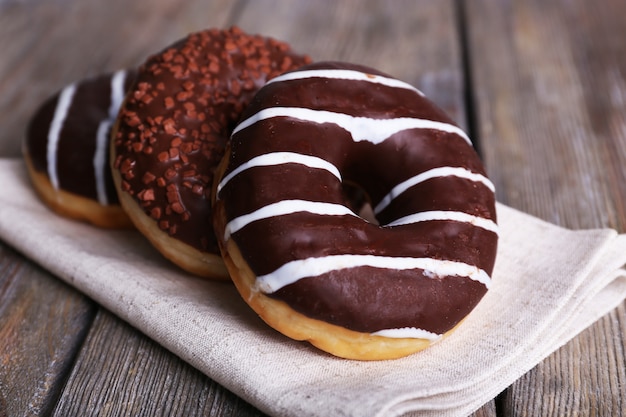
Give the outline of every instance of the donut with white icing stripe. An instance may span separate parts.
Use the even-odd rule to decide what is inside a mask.
[[[498,239],[494,187],[470,141],[446,114],[411,86],[372,69],[350,64],[328,62],[309,65],[271,80],[259,91],[231,136],[230,149],[216,173],[214,223],[226,265],[242,297],[271,326],[293,339],[308,341],[323,350],[340,357],[366,360],[396,358],[421,350],[451,332],[479,302],[490,286]],[[345,184],[355,184],[367,193],[377,221],[360,218],[346,203]]]
[[[27,130],[23,150],[29,173],[36,190],[47,205],[61,215],[90,222],[98,226],[114,228],[131,226],[131,222],[119,204],[111,175],[108,153],[111,129],[125,95],[135,76],[133,71],[120,70],[114,73],[105,74],[70,84],[44,102],[31,118]]]

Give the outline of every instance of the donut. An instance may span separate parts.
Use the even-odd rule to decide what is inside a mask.
[[[114,180],[121,203],[135,225],[164,256],[188,272],[205,277],[227,279],[228,275],[221,258],[212,226],[211,192],[214,171],[223,155],[226,143],[243,110],[255,93],[268,79],[310,62],[310,58],[293,53],[287,44],[270,38],[247,34],[236,27],[225,30],[212,29],[194,33],[149,58],[143,65],[120,111],[111,146]]]
[[[29,121],[23,146],[23,153],[29,175],[35,189],[45,204],[60,215],[74,219],[86,221],[101,227],[114,228],[132,227],[131,223],[119,203],[110,172],[109,155],[109,136],[119,108],[134,76],[132,71],[121,70],[114,73],[100,75],[68,85],[42,103]]]
[[[494,187],[467,135],[442,111],[414,87],[371,68],[339,62],[319,62],[271,79],[255,96],[232,135],[229,148],[216,173],[214,225],[225,263],[241,296],[267,324],[292,339],[304,340],[337,357],[362,360],[394,359],[422,350],[452,332],[479,302],[490,286],[498,239]],[[346,184],[362,189],[373,209],[374,219],[361,218],[346,203]]]

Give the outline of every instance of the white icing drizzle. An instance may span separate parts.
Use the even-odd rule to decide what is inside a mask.
[[[222,179],[217,188],[218,197],[221,190],[233,177],[250,168],[262,166],[272,166],[291,163],[304,165],[310,168],[321,169],[326,170],[336,177],[341,181],[342,179],[339,170],[331,163],[321,158],[292,152],[274,152],[255,157],[242,164]]]
[[[485,271],[475,266],[460,262],[427,258],[395,257],[368,255],[360,255],[343,254],[322,257],[293,260],[281,266],[273,272],[257,277],[255,286],[257,290],[267,294],[270,294],[301,279],[318,276],[336,270],[366,266],[378,268],[401,270],[420,269],[425,271],[424,276],[434,279],[449,276],[457,276],[466,277],[481,283],[488,289],[492,280]]]
[[[403,328],[385,329],[371,333],[371,335],[384,337],[391,338],[405,338],[426,339],[431,341],[435,341],[441,338],[443,336],[440,334],[434,333],[423,329],[412,327],[407,327]]]
[[[106,153],[108,149],[108,134],[111,126],[116,118],[124,97],[124,84],[127,71],[121,70],[115,73],[111,79],[111,84],[110,103],[108,111],[108,119],[101,122],[96,133],[96,146],[93,159],[93,164],[98,202],[102,205],[108,205],[108,200],[106,190],[105,177]]]
[[[379,75],[364,73],[360,71],[341,69],[314,69],[312,70],[304,70],[287,73],[269,80],[266,84],[277,82],[297,80],[309,78],[320,78],[345,80],[364,81],[372,83],[384,85],[389,87],[400,88],[411,90],[423,96],[422,92],[410,84],[396,79],[386,77]]]
[[[59,181],[57,167],[57,152],[60,135],[62,128],[73,99],[76,88],[76,84],[71,84],[64,88],[60,93],[48,134],[47,153],[48,176],[54,189],[59,189]]]
[[[474,226],[479,227],[497,234],[499,233],[497,224],[489,219],[484,218],[457,211],[426,211],[405,216],[386,225],[388,227],[392,227],[420,222],[441,220],[454,221],[472,224]]]
[[[99,124],[96,136],[96,147],[93,159],[93,163],[96,185],[96,189],[98,201],[101,205],[108,205],[108,201],[105,184],[105,175],[104,177],[106,158],[106,152],[108,141],[108,135],[110,127],[112,123],[110,120],[104,120]]]
[[[115,73],[112,78],[111,83],[111,101],[108,113],[110,119],[116,119],[118,113],[125,96],[125,92],[124,85],[126,77],[126,71],[120,70]]]
[[[417,118],[408,118],[376,119],[353,116],[341,113],[297,107],[273,107],[263,109],[239,124],[233,131],[233,135],[242,130],[262,120],[278,117],[289,117],[319,124],[328,123],[336,124],[350,133],[354,141],[368,141],[374,144],[380,144],[395,133],[409,129],[432,129],[452,133],[461,137],[471,146],[471,142],[467,135],[458,127],[450,124]]]
[[[236,232],[252,222],[272,217],[296,213],[297,212],[307,212],[320,215],[348,215],[357,216],[350,209],[345,206],[339,204],[301,200],[283,200],[260,208],[250,213],[235,218],[226,224],[224,235],[224,239],[228,240],[231,234]]]
[[[378,214],[384,210],[391,202],[391,201],[410,188],[420,183],[433,178],[453,176],[462,178],[481,183],[494,192],[495,188],[492,182],[487,178],[480,174],[474,173],[464,168],[456,167],[439,167],[428,170],[410,178],[395,186],[377,205],[374,210],[374,214]]]

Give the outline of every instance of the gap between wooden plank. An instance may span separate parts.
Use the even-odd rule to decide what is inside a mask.
[[[585,2],[522,2],[510,5],[495,1],[481,0],[467,4],[471,50],[470,58],[474,71],[474,98],[479,105],[474,128],[481,131],[484,154],[499,169],[491,174],[498,190],[501,201],[557,224],[571,228],[614,227],[623,232],[624,206],[624,153],[615,151],[623,148],[625,127],[623,97],[626,62],[622,59],[624,46],[619,16],[623,16],[623,1],[604,2],[600,8]],[[536,415],[561,414],[567,410],[579,414],[592,409],[598,414],[610,414],[623,409],[624,351],[623,324],[624,310],[622,305],[540,363],[517,381],[498,398],[499,412],[513,415],[530,410]]]
[[[470,46],[468,36],[468,20],[464,0],[454,0],[456,22],[459,40],[462,74],[462,91],[466,118],[465,122],[466,126],[466,130],[473,143],[476,150],[482,157],[481,146],[481,139],[476,128],[477,118],[477,108],[474,95],[472,79],[472,69],[470,55]]]

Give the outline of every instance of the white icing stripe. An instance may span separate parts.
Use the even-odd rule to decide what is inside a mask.
[[[498,226],[492,220],[468,214],[463,212],[453,211],[427,211],[406,216],[396,220],[386,225],[386,226],[390,227],[429,221],[446,220],[468,223],[492,232],[498,234]]]
[[[224,239],[228,240],[231,235],[249,224],[255,221],[272,217],[296,213],[297,212],[307,212],[320,215],[348,215],[357,216],[350,209],[345,206],[338,204],[300,200],[283,200],[260,208],[251,213],[237,217],[226,224],[224,235]]]
[[[315,70],[305,70],[292,72],[281,75],[270,80],[265,84],[310,78],[319,78],[364,81],[379,84],[391,87],[411,90],[423,96],[424,94],[412,85],[402,81],[378,75],[365,73],[360,71],[340,69],[319,69]]]
[[[411,327],[387,329],[385,329],[371,333],[371,334],[375,336],[380,336],[390,338],[407,338],[426,339],[431,341],[435,341],[441,338],[442,335],[417,328]]]
[[[350,132],[354,141],[368,141],[375,144],[381,143],[394,134],[407,129],[432,129],[456,134],[461,137],[471,146],[471,142],[467,135],[458,127],[450,124],[423,119],[413,118],[375,119],[353,116],[341,113],[297,107],[270,107],[262,110],[240,123],[233,131],[233,135],[242,130],[262,120],[278,117],[288,117],[320,124],[325,123],[333,123]]]
[[[311,168],[322,169],[331,173],[341,181],[341,175],[339,171],[334,165],[327,161],[318,157],[289,152],[275,152],[258,156],[251,159],[238,167],[222,179],[217,188],[218,195],[223,187],[235,176],[248,169],[261,166],[271,166],[292,163],[304,165]]]
[[[421,269],[425,271],[424,275],[433,278],[437,277],[456,276],[466,277],[481,283],[489,288],[491,280],[486,272],[477,267],[460,262],[427,258],[393,257],[366,255],[347,255],[333,255],[324,257],[300,259],[288,262],[269,274],[258,276],[256,280],[256,289],[264,293],[269,294],[278,290],[301,279],[317,276],[341,269],[367,266],[371,267],[398,270]]]
[[[384,210],[391,202],[391,201],[411,187],[427,180],[435,178],[453,176],[462,178],[481,183],[494,192],[495,188],[492,182],[487,178],[480,174],[474,173],[464,168],[454,167],[438,167],[421,173],[395,186],[378,204],[374,209],[374,213],[378,214]]]
[[[106,153],[108,141],[108,135],[112,121],[108,120],[104,120],[99,124],[96,136],[96,148],[93,159],[93,163],[96,185],[96,189],[98,201],[101,205],[108,205],[108,202],[106,190],[104,172],[105,174]]]
[[[106,153],[108,149],[109,140],[108,136],[111,126],[117,117],[117,114],[124,98],[124,84],[127,71],[121,70],[115,73],[111,79],[110,90],[110,103],[108,111],[108,119],[101,122],[98,127],[96,134],[96,148],[94,153],[93,162],[96,189],[98,201],[101,205],[108,205],[108,200],[106,191],[105,176]]]
[[[112,78],[111,83],[111,101],[108,114],[111,119],[115,119],[116,118],[122,103],[125,96],[125,92],[124,85],[126,77],[126,71],[122,70],[116,72]]]
[[[48,175],[53,188],[58,189],[59,187],[59,182],[57,168],[57,152],[60,135],[65,120],[70,107],[71,107],[73,97],[76,90],[76,84],[71,84],[63,89],[60,94],[48,134],[47,155]]]

